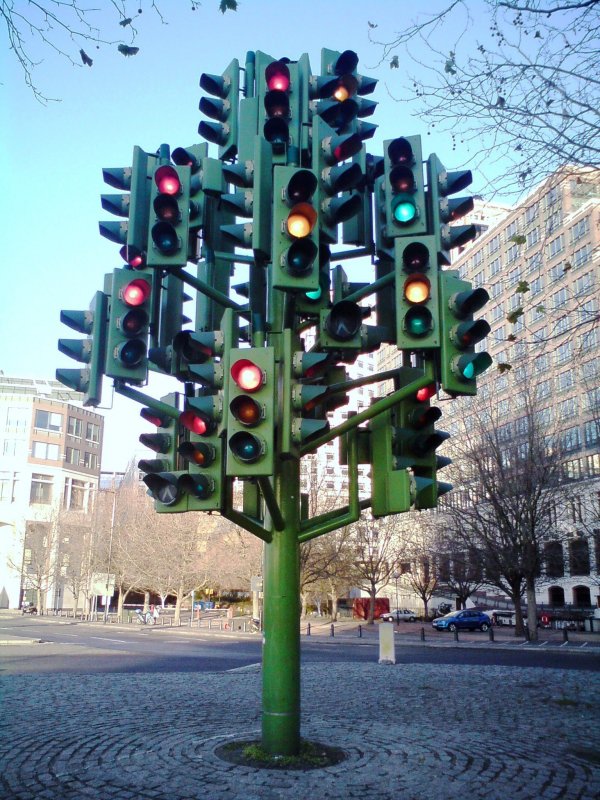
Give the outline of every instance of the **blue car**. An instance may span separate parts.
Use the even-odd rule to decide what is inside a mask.
[[[468,630],[472,631],[476,630],[487,631],[491,625],[490,617],[486,613],[473,609],[462,609],[464,610],[454,611],[447,614],[442,617],[434,619],[431,626],[438,631],[447,630],[453,632],[459,630]]]

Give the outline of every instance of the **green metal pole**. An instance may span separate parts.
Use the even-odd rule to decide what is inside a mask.
[[[276,480],[276,491],[285,526],[282,530],[273,530],[273,540],[265,546],[264,597],[263,692],[262,701],[262,746],[270,755],[298,755],[300,748],[300,627],[299,544],[298,540],[300,499],[299,494],[299,460],[282,461]]]

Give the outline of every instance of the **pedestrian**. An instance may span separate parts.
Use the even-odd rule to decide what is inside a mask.
[[[159,607],[156,605],[154,605],[152,614],[153,616],[153,624],[157,624],[160,614]]]

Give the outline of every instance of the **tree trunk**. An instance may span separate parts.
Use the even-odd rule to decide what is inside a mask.
[[[176,601],[174,617],[174,625],[180,625],[181,613],[181,608],[183,600],[184,592],[184,586],[180,585],[179,589],[176,596]],[[192,609],[192,620],[193,618],[193,607]]]
[[[149,611],[150,601],[150,592],[145,590],[144,595],[144,600],[143,613],[145,614]]]
[[[335,623],[338,619],[338,600],[337,593],[333,588],[329,594],[331,601],[331,621]]]
[[[535,586],[535,582],[532,577],[528,577],[526,581],[527,613],[527,623],[529,631],[529,636],[530,640],[535,641],[538,639],[537,618],[537,612]]]
[[[305,592],[301,592],[301,616],[302,618],[306,617],[307,611],[308,598],[308,594]]]
[[[372,583],[369,592],[369,610],[368,615],[367,624],[374,624],[375,612],[376,586]]]

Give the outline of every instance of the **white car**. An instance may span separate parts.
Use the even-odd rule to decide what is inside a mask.
[[[417,618],[416,614],[413,610],[407,609],[395,609],[382,615],[381,616],[382,621],[389,622],[406,621],[411,622],[415,622]]]

